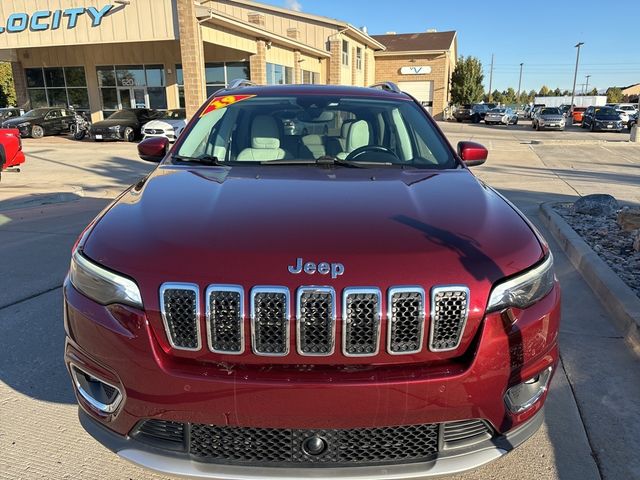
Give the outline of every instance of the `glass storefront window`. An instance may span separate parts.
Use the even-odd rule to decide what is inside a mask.
[[[115,71],[113,67],[97,67],[97,73],[99,86],[103,87],[104,86],[116,86]]]
[[[41,68],[30,68],[25,71],[27,83],[27,88],[40,87],[45,87],[43,72]]]
[[[319,73],[305,70],[302,70],[302,83],[305,84],[318,84],[319,82]]]
[[[116,72],[117,86],[131,87],[136,86],[146,86],[145,71],[143,66],[116,66]]]
[[[250,75],[249,62],[222,62],[220,63],[207,63],[205,66],[205,72],[207,84],[206,88],[207,96],[211,96],[217,91],[225,87],[233,80],[240,78],[249,79]],[[176,64],[176,71],[179,102],[180,108],[185,108],[184,85],[184,76],[181,64]]]
[[[47,107],[66,107],[70,105],[80,110],[89,110],[88,92],[86,85],[86,77],[84,67],[55,67],[50,68],[30,68],[25,71],[29,96],[32,108]]]
[[[167,102],[166,91],[164,87],[150,87],[147,89],[148,95],[150,108],[154,109],[165,110],[167,109]]]
[[[149,87],[165,87],[164,74],[164,70],[163,66],[159,65],[151,65],[145,67],[146,73],[146,85]]]
[[[119,110],[117,90],[114,88],[101,88],[102,106],[104,110]]]
[[[275,85],[290,84],[294,83],[293,80],[293,68],[284,66],[279,64],[267,63],[267,84]]]

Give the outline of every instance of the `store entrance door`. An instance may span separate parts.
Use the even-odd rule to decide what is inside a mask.
[[[137,108],[149,108],[148,96],[146,87],[118,87],[119,105],[120,109]]]

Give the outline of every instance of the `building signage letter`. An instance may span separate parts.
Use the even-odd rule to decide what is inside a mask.
[[[103,18],[105,16],[109,13],[113,6],[111,5],[106,5],[100,10],[94,7],[89,7],[86,9],[88,14],[92,17],[92,27],[96,27],[100,26]]]
[[[86,8],[82,7],[70,8],[63,10],[49,10],[37,11],[31,14],[19,12],[11,14],[3,23],[0,19],[0,35],[6,32],[11,33],[18,33],[23,32],[28,29],[33,32],[37,32],[49,30],[58,30],[67,18],[66,27],[69,31],[77,27],[79,18],[86,13],[91,20],[91,27],[95,28],[101,26],[103,20],[113,9],[113,4],[107,4],[100,8],[92,6]]]
[[[48,29],[48,25],[40,22],[41,19],[45,19],[51,16],[52,11],[39,11],[34,13],[31,17],[30,26],[31,31],[42,31]]]

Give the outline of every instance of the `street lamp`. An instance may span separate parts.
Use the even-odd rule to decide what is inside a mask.
[[[520,72],[518,88],[517,98],[517,102],[520,102],[520,95],[522,78],[523,64],[524,63],[520,63]]]
[[[585,92],[588,96],[589,92],[588,88],[589,84],[589,80],[591,76],[592,75],[586,75],[586,81]]]
[[[575,68],[573,85],[572,96],[570,107],[570,109],[573,109],[574,102],[575,96],[575,92],[577,77],[578,67],[579,63],[580,49],[584,44],[584,42],[580,42],[574,46],[577,48],[577,53],[576,64]]]

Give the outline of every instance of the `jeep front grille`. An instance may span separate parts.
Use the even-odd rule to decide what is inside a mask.
[[[418,287],[408,287],[404,288],[393,288],[389,290],[388,303],[388,314],[387,351],[391,354],[407,354],[419,352],[422,348],[425,316],[425,295],[424,290]]]
[[[252,289],[249,300],[251,325],[250,338],[252,352],[257,355],[272,356],[287,356],[290,352],[290,309],[295,308],[296,315],[295,340],[298,354],[306,356],[331,356],[336,350],[336,332],[341,331],[341,349],[344,356],[361,357],[377,355],[380,349],[382,314],[382,295],[380,289],[367,287],[353,287],[344,289],[341,299],[341,326],[336,325],[336,305],[338,297],[332,287],[304,286],[298,289],[292,306],[289,291],[286,287],[257,286]],[[393,287],[388,290],[386,305],[386,352],[391,355],[409,354],[421,352],[426,342],[431,352],[453,351],[460,345],[468,317],[469,303],[469,289],[465,286],[436,286],[431,289],[428,339],[425,343],[427,296],[422,287]],[[243,354],[245,349],[245,297],[242,286],[226,285],[210,285],[205,292],[206,320],[206,342],[210,351],[225,354]],[[165,283],[160,290],[160,309],[167,337],[174,349],[196,351],[202,349],[199,290],[197,285],[181,283]]]
[[[336,318],[335,299],[335,291],[329,287],[302,287],[298,289],[297,300],[297,345],[298,353],[305,355],[323,356],[330,355],[334,352],[335,342],[335,322]]]
[[[244,299],[242,286],[212,285],[207,290],[206,296],[207,302],[207,311],[206,315],[207,323],[208,345],[210,350],[216,353],[239,354],[244,353]]]
[[[201,346],[201,339],[199,317],[199,290],[197,285],[178,283],[165,283],[160,290],[160,305],[161,313],[169,341],[173,348],[181,350],[199,350]]]
[[[459,346],[467,319],[468,315],[468,305],[469,291],[467,287],[461,286],[449,286],[445,287],[436,287],[432,288],[431,313],[430,342],[429,347],[431,351],[446,351],[455,349]]]
[[[463,447],[491,438],[493,434],[492,430],[484,420],[475,419],[447,423],[443,424],[442,430],[443,444],[445,449],[449,449]]]
[[[343,298],[342,318],[343,338],[343,353],[347,356],[369,356],[376,355],[379,350],[379,346],[381,311],[381,295],[380,290],[367,288],[354,288],[345,290]]]
[[[251,321],[253,350],[257,355],[284,356],[289,353],[289,322],[290,318],[289,307],[289,290],[281,287],[254,287],[251,293]]]

